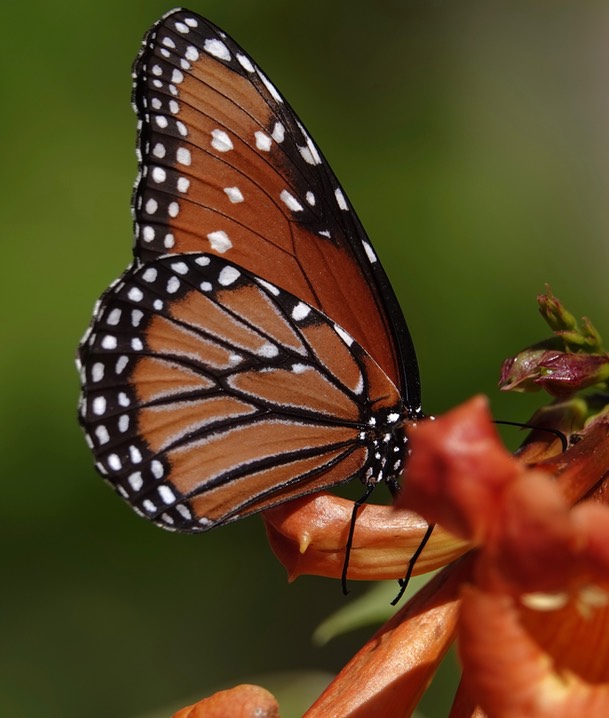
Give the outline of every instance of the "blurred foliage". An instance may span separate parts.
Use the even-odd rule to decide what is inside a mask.
[[[315,643],[322,646],[339,636],[359,628],[369,626],[376,627],[390,618],[396,610],[392,603],[396,598],[400,589],[397,582],[384,581],[375,583],[362,595],[347,602],[332,614],[327,617],[315,630],[312,637]],[[429,581],[433,573],[412,577],[400,601],[405,603],[420,589]]]
[[[313,669],[335,673],[370,633],[370,628],[339,637],[323,648],[313,647],[310,635],[323,618],[345,603],[337,582],[304,577],[291,586],[267,549],[259,520],[251,519],[201,537],[169,535],[137,519],[97,478],[75,419],[78,383],[72,359],[96,298],[129,261],[131,241],[130,194],[135,174],[135,119],[130,108],[130,66],[144,31],[170,6],[158,0],[94,3],[32,1],[7,5],[3,13],[3,153],[1,229],[4,273],[0,397],[2,576],[0,715],[64,718],[143,715],[260,672]],[[534,310],[535,296],[546,280],[576,313],[593,315],[602,334],[609,322],[606,288],[609,165],[607,72],[609,47],[609,8],[604,1],[531,0],[500,3],[483,0],[381,0],[295,3],[276,0],[191,2],[191,7],[224,27],[248,49],[295,106],[343,182],[395,284],[419,351],[426,412],[438,413],[478,391],[490,394],[496,416],[524,421],[540,399],[498,395],[496,385],[501,359],[540,338],[544,329]],[[451,693],[439,687],[427,716],[444,715]]]

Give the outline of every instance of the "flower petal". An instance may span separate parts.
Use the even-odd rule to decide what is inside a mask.
[[[596,498],[606,504],[609,504],[609,487],[606,480],[609,475],[609,417],[606,413],[601,415],[586,426],[580,441],[571,446],[567,452],[543,462],[542,467],[555,476],[563,494],[570,504],[580,499],[593,489],[596,494]]]
[[[174,714],[172,718],[279,718],[278,704],[272,694],[263,688],[254,685],[242,684],[231,689],[218,692],[190,706],[184,708]]]
[[[438,574],[379,630],[342,670],[326,690],[302,718],[327,718],[334,715],[343,718],[377,718],[381,716],[409,716],[414,709],[437,667],[453,640],[458,610],[458,593],[461,582],[469,575],[470,561],[467,557]]]
[[[609,715],[609,684],[575,673],[572,666],[555,661],[522,619],[523,611],[512,598],[504,594],[488,593],[471,586],[464,588],[459,624],[459,652],[464,669],[464,680],[487,713],[495,718],[572,718],[576,716],[594,716]],[[545,624],[554,636],[562,636],[562,642],[568,641],[573,652],[574,642],[584,637],[573,632],[558,620],[549,621],[548,616],[537,612],[530,612],[529,616],[537,614],[537,626]],[[599,626],[595,623],[588,623],[588,633],[597,633]],[[607,631],[607,616],[603,616],[603,624],[605,635]],[[588,639],[583,646],[590,646]],[[605,667],[608,660],[603,656]],[[598,655],[593,658],[598,664]]]
[[[409,433],[411,453],[404,489],[395,504],[420,512],[430,523],[438,523],[454,534],[475,543],[481,542],[492,526],[506,486],[524,471],[524,467],[509,454],[502,444],[492,422],[486,398],[478,396],[435,420],[418,423]]]
[[[287,503],[266,511],[263,516],[271,548],[288,571],[290,581],[303,574],[340,578],[345,558],[345,547],[354,504],[348,500],[323,492]],[[348,570],[348,578],[354,580],[374,580],[402,578],[409,559],[419,546],[428,526],[422,518],[410,511],[396,510],[390,506],[366,504],[358,512]],[[470,545],[439,528],[433,534],[415,567],[415,575],[439,568],[464,553]]]

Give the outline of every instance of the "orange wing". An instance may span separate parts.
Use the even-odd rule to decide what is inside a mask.
[[[405,448],[404,421],[406,412],[399,391],[368,353],[344,330],[310,304],[224,259],[207,253],[166,256],[129,269],[101,298],[93,327],[84,339],[79,352],[83,389],[80,417],[101,472],[136,511],[166,528],[188,531],[201,531],[307,493],[329,487],[359,476],[367,483],[396,482],[401,471]]]
[[[140,120],[138,151],[141,172],[134,192],[135,260],[145,262],[162,253],[207,252],[223,257],[286,290],[333,319],[363,346],[401,391],[410,417],[420,415],[419,377],[413,345],[395,295],[363,229],[336,177],[289,105],[254,62],[230,37],[206,20],[184,9],[170,12],[148,32],[134,67],[133,101]]]

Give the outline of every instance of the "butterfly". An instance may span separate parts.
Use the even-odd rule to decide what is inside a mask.
[[[180,9],[169,12],[147,32],[133,69],[133,104],[138,117],[137,151],[139,172],[132,199],[135,236],[133,264],[103,294],[77,353],[81,379],[80,420],[100,473],[137,512],[166,529],[197,533],[301,496],[359,478],[368,489],[383,482],[396,490],[407,456],[406,425],[422,417],[419,376],[413,343],[393,289],[356,214],[326,160],[290,106],[250,56],[222,30],[191,11]]]

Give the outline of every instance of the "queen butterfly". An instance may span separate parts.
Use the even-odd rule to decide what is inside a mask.
[[[79,416],[100,473],[141,514],[165,528],[193,532],[217,526],[305,494],[340,484],[358,476],[368,488],[384,481],[395,488],[407,454],[405,425],[421,417],[419,376],[413,344],[393,290],[356,215],[330,167],[292,109],[250,57],[219,28],[188,10],[173,10],[147,32],[134,66],[133,104],[138,117],[139,174],[133,194],[135,237],[133,264],[101,297],[79,349],[82,392]]]

